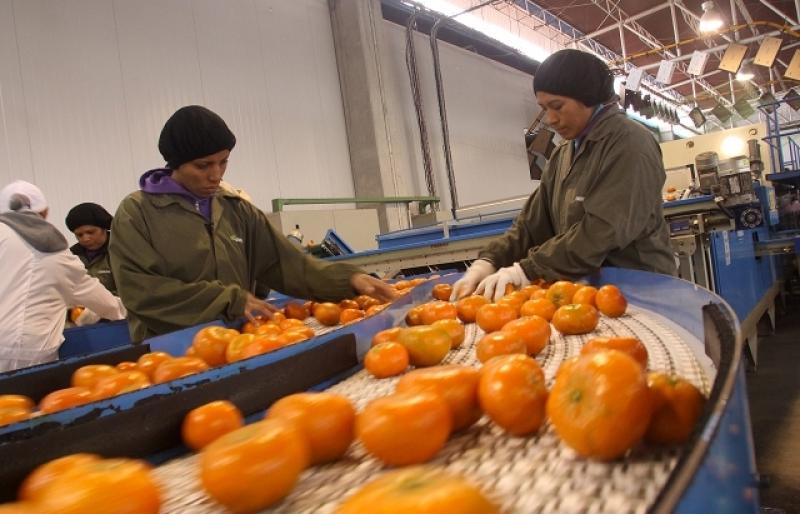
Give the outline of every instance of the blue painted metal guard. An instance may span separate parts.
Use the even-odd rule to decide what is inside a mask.
[[[59,358],[63,359],[96,353],[116,347],[130,344],[131,342],[127,321],[121,320],[80,327],[75,327],[64,330],[64,342],[59,349]]]
[[[439,238],[439,239],[421,241],[409,244],[400,244],[389,249],[379,249],[360,252],[347,256],[336,256],[325,259],[331,261],[350,259],[357,257],[385,254],[395,251],[404,250],[416,249],[428,247],[432,245],[445,245],[449,242],[454,242],[458,241],[475,239],[477,237],[483,237],[501,235],[505,232],[505,229],[495,229],[482,233],[453,237],[446,239]]]
[[[763,226],[755,229],[735,231],[712,232],[710,235],[715,283],[718,294],[728,302],[741,320],[745,320],[777,279],[777,272],[773,256],[755,257],[755,242],[769,239],[769,230]]]
[[[744,367],[740,365],[737,372],[737,378],[732,397],[728,401],[715,433],[704,462],[695,475],[691,485],[685,492],[676,511],[681,514],[754,514],[759,512],[759,499],[756,475],[756,466],[745,380]]]
[[[800,181],[800,171],[793,171],[791,172],[787,172],[775,173],[766,175],[766,179],[772,182],[789,181],[794,181],[792,182]]]
[[[445,242],[444,229],[441,225],[436,226],[426,227],[396,231],[376,236],[379,250],[413,247],[414,243]],[[501,234],[508,230],[516,217],[516,212],[499,218],[479,221],[470,223],[446,222],[450,238],[457,238],[462,239],[470,237],[481,237],[487,235]]]
[[[707,423],[702,438],[710,443],[706,456],[683,495],[675,512],[683,514],[701,514],[757,513],[759,508],[754,449],[747,402],[743,362],[737,364],[735,388],[730,398],[723,398],[724,404],[720,417],[713,416]],[[603,268],[600,273],[588,279],[594,284],[614,283],[621,289],[631,304],[656,312],[684,328],[701,342],[705,340],[702,312],[703,306],[709,303],[720,304],[730,309],[723,299],[707,290],[681,279],[651,273],[613,268]],[[697,352],[704,353],[704,349],[689,345]],[[740,330],[737,322],[734,331],[739,334]],[[716,381],[724,378],[718,375]]]
[[[329,229],[323,239],[323,242],[327,242],[332,245],[336,247],[344,255],[349,255],[355,253],[352,249],[333,229]]]
[[[664,206],[674,207],[692,205],[706,202],[710,200],[713,201],[714,197],[711,195],[701,195],[699,196],[666,202],[665,201]]]

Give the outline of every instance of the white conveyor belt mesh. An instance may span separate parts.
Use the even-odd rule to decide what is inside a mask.
[[[524,438],[508,436],[484,416],[475,426],[451,437],[446,446],[429,464],[462,474],[478,485],[509,514],[569,513],[644,513],[654,500],[666,481],[677,460],[680,448],[665,449],[642,445],[622,459],[608,464],[580,458],[561,442],[548,423],[536,435]],[[550,389],[556,370],[564,360],[579,353],[582,343],[595,336],[634,335],[643,342],[649,353],[649,369],[675,373],[691,381],[707,395],[714,377],[707,375],[684,340],[685,335],[669,321],[654,313],[630,306],[626,315],[616,319],[602,317],[596,332],[582,336],[563,336],[554,330],[549,345],[535,358],[542,366]],[[316,514],[332,514],[342,500],[366,482],[383,472],[385,468],[356,442],[342,461],[306,470],[293,491],[285,500],[264,511],[269,513]],[[164,491],[165,501],[162,514],[180,513],[207,514],[227,512],[205,495],[199,483],[196,455],[190,455],[169,462],[157,468],[155,474]],[[397,378],[377,380],[363,370],[328,389],[349,397],[359,412],[370,400],[393,393]],[[475,355],[475,345],[484,333],[474,324],[468,324],[466,342],[459,349],[450,352],[445,362],[476,366],[480,365]]]

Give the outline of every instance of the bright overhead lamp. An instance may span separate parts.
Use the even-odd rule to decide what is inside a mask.
[[[750,66],[744,63],[742,63],[735,77],[736,80],[739,81],[746,82],[753,79],[755,75],[754,74]]]
[[[715,32],[721,28],[723,24],[723,20],[713,1],[707,1],[702,3],[702,7],[703,13],[699,22],[699,30],[704,33]]]

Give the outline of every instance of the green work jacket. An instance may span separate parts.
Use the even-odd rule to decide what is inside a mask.
[[[665,175],[660,148],[652,134],[644,127],[626,117],[623,111],[616,106],[610,106],[600,113],[578,149],[573,153],[573,141],[564,141],[554,151],[543,173],[538,189],[532,194],[509,230],[479,253],[479,258],[490,260],[497,268],[509,266],[518,261],[528,277],[548,280],[567,279],[573,280],[607,266],[635,269],[675,275],[676,265],[669,241],[669,232],[662,213],[662,191]]]
[[[264,214],[250,203],[231,193],[219,191],[212,200],[211,221],[207,221],[187,198],[173,194],[151,194],[137,190],[122,201],[113,220],[110,250],[112,267],[121,299],[127,309],[132,340],[136,341],[216,319],[231,320],[243,316],[247,294],[265,286],[294,297],[336,301],[356,294],[350,283],[351,276],[362,271],[345,263],[328,263],[304,255],[273,229]]]
[[[117,289],[110,263],[110,259],[108,251],[108,241],[104,246],[101,253],[97,254],[93,258],[89,258],[84,247],[77,243],[70,248],[71,252],[79,258],[86,268],[89,275],[97,278],[106,289],[113,294],[117,296]],[[109,231],[107,237],[112,237]]]

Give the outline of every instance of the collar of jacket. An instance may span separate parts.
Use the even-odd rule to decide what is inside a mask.
[[[161,194],[152,194],[144,193],[154,206],[161,208],[174,204],[178,204],[184,209],[197,215],[203,217],[185,196],[178,194],[165,193]],[[223,203],[220,199],[223,197],[241,199],[238,195],[219,188],[212,199],[212,210],[211,208],[212,224],[217,225],[222,215]]]
[[[90,260],[88,250],[79,243],[73,244],[70,248],[71,253],[77,256],[86,258],[87,260],[92,261],[97,258],[107,253],[110,236],[111,232],[110,229],[107,233],[107,238],[105,243],[97,250],[93,254],[92,258]]]
[[[584,141],[597,141],[605,138],[612,134],[613,130],[612,124],[607,123],[610,119],[617,115],[625,116],[624,112],[619,108],[616,98],[613,101],[615,105],[611,105],[598,114],[597,118],[594,122],[593,127],[585,137]]]
[[[625,115],[624,113],[618,105],[611,105],[600,113],[599,113],[594,121],[594,125],[587,135],[584,137],[584,141],[597,141],[605,138],[613,133],[613,128],[606,122],[611,118],[618,114]],[[557,145],[560,147],[572,144],[572,140],[563,140]],[[616,96],[612,101],[616,104],[617,100]]]

